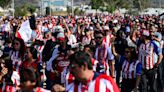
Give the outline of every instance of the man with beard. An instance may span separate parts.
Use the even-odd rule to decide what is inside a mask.
[[[114,66],[115,61],[114,63],[114,57],[112,53],[111,48],[105,44],[103,44],[103,36],[102,32],[98,31],[96,31],[95,34],[95,39],[97,46],[95,53],[95,59],[99,61],[98,65],[99,67],[97,68],[100,68],[95,70],[98,70],[99,73],[104,73],[108,75],[110,75],[114,78],[115,78],[115,74],[114,71],[115,73]],[[110,70],[110,72],[108,71]],[[110,69],[109,68],[110,66]]]

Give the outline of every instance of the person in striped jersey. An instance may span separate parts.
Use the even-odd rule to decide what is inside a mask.
[[[140,62],[137,57],[136,51],[134,47],[127,47],[125,50],[125,60],[123,61],[122,68],[122,79],[123,77],[121,87],[121,92],[130,92],[132,91],[137,92],[139,89],[138,90],[141,76],[141,72],[142,66]]]
[[[95,34],[95,39],[97,46],[96,50],[95,51],[95,59],[99,61],[99,65],[97,66],[100,66],[100,70],[97,72],[102,73],[104,73],[108,75],[110,75],[114,78],[115,78],[115,74],[114,65],[115,61],[114,63],[114,54],[113,56],[112,51],[110,47],[109,47],[105,44],[103,44],[103,36],[102,32],[98,31],[96,31]],[[110,70],[109,68],[110,66]]]
[[[143,40],[144,43],[141,44],[139,48],[139,57],[138,57],[140,62],[142,63],[142,69],[143,73],[141,77],[141,87],[140,91],[143,92],[157,92],[156,77],[157,79],[157,68],[159,65],[162,59],[162,54],[160,50],[162,49],[157,48],[157,46],[150,41],[150,34],[148,30],[143,30],[142,34]],[[154,59],[157,58],[157,60]]]
[[[93,72],[93,66],[92,68],[91,58],[89,54],[85,52],[81,51],[79,51],[70,56],[70,62],[71,62],[69,66],[70,68],[71,73],[73,74],[75,78],[74,82],[67,86],[66,91],[69,92],[120,92],[119,88],[118,87],[112,78],[113,77],[108,76],[104,74],[100,74],[95,72]]]
[[[104,74],[100,74],[96,72],[93,71],[92,63],[91,60],[91,56],[87,53],[83,51],[79,51],[77,52],[76,52],[72,55],[69,58],[70,62],[69,69],[72,74],[75,78],[73,82],[69,84],[66,88],[61,87],[63,86],[58,85],[54,85],[53,88],[53,92],[85,92],[120,92],[119,88],[118,87],[112,78],[113,77],[108,76]]]

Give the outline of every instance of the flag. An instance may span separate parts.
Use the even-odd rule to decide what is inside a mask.
[[[26,20],[26,21],[22,23],[20,29],[18,31],[17,37],[20,38],[21,38],[25,41],[23,42],[27,42],[31,39],[32,29],[30,28],[30,24],[29,20]]]

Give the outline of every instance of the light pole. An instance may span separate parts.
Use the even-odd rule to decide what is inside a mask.
[[[73,7],[74,5],[74,1],[72,0],[72,15],[74,15],[74,11]]]
[[[51,0],[49,0],[49,5],[50,13],[50,17],[52,12],[51,11]]]
[[[15,5],[14,0],[12,0],[12,5],[13,11],[13,15],[12,15],[14,19],[15,13]]]

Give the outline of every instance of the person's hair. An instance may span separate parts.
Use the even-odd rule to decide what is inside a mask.
[[[15,40],[21,43],[20,44],[19,56],[23,61],[26,49],[26,46],[23,39],[19,38],[16,37],[13,42],[13,45]],[[15,48],[12,49],[15,51]]]
[[[73,62],[74,63],[76,64],[80,67],[85,64],[87,64],[88,69],[91,70],[93,69],[91,60],[91,56],[87,53],[83,51],[80,51],[76,52],[69,57],[70,62],[70,66]]]
[[[135,47],[129,46],[127,46],[126,49],[130,50],[131,56],[131,60],[137,60],[138,58],[138,57]]]
[[[37,80],[34,70],[31,68],[24,68],[26,69],[22,69],[20,72],[20,81],[21,83],[29,81],[32,82],[36,82]]]
[[[26,47],[30,49],[29,50],[32,55],[33,59],[37,59],[37,50],[33,47]]]

